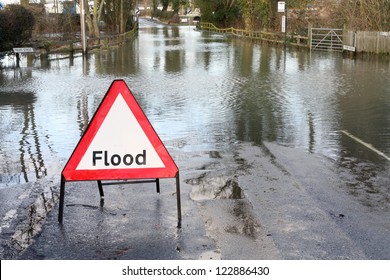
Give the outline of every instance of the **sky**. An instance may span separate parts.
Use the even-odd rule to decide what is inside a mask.
[[[1,3],[6,4],[20,4],[20,0],[0,0]]]

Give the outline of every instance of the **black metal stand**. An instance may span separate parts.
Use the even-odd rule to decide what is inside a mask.
[[[181,212],[181,206],[180,189],[180,185],[179,172],[177,172],[176,177],[176,189],[177,203],[178,221],[178,228],[181,228],[181,219],[182,221]]]
[[[58,219],[59,223],[62,223],[63,219],[64,200],[65,190],[65,179],[61,174],[60,196],[59,207],[59,212]]]
[[[102,181],[101,183],[100,179],[98,182],[97,180],[99,191],[99,192],[101,200],[105,199],[104,198],[104,194]]]
[[[104,196],[103,185],[114,185],[127,184],[150,183],[156,183],[156,189],[157,193],[160,193],[160,178],[155,178],[157,179],[143,180],[129,181],[103,182],[100,180],[97,181],[101,202],[104,201]],[[59,207],[58,222],[62,224],[63,220],[64,201],[65,191],[65,185],[66,181],[64,177],[65,176],[61,176],[60,195],[59,203]],[[181,208],[180,189],[180,185],[179,172],[177,172],[176,177],[176,187],[177,201],[178,223],[178,228],[181,228]]]

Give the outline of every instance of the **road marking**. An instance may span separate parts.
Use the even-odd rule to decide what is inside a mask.
[[[384,158],[389,161],[390,161],[390,157],[389,157],[385,154],[374,147],[371,144],[367,143],[353,135],[346,131],[345,130],[341,130],[341,132],[354,140],[368,148]]]

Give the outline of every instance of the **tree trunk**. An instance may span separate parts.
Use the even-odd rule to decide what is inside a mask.
[[[94,1],[94,8],[93,13],[94,11],[93,18],[91,15],[89,11],[88,2],[87,0],[83,0],[84,2],[84,9],[86,21],[88,27],[89,33],[90,36],[96,38],[100,38],[100,32],[98,22],[98,11],[97,7],[99,6],[99,1],[97,0]]]

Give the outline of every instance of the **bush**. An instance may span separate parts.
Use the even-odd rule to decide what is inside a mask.
[[[11,49],[14,47],[20,47],[24,44],[29,41],[32,36],[32,31],[34,26],[35,20],[33,14],[28,10],[22,6],[18,5],[8,5],[5,9],[0,11],[0,51],[6,51]]]

